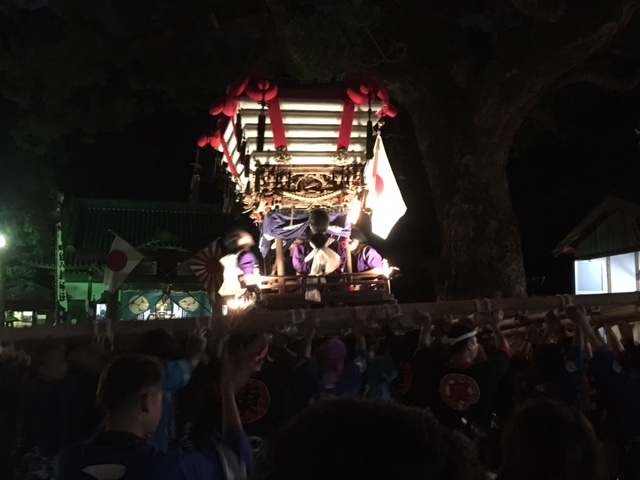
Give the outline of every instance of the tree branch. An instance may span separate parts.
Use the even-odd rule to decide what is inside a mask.
[[[544,69],[549,73],[557,71],[558,76],[578,66],[614,39],[617,34],[626,27],[640,6],[640,0],[609,0],[594,7],[583,6],[580,2],[574,3],[564,16],[553,25],[536,23],[525,25],[520,28],[503,30],[494,43],[494,59],[486,69],[493,75],[496,69],[502,69],[504,75],[510,67],[514,74],[528,75],[527,82],[533,70],[537,73]],[[505,59],[513,60],[506,64]]]
[[[551,23],[555,23],[564,15],[566,8],[566,4],[564,1],[548,0],[511,0],[511,4],[515,7],[522,13],[538,20]]]
[[[407,50],[407,46],[404,44],[396,44],[391,48],[398,48],[402,49],[402,53],[397,57],[399,58],[392,59],[384,52],[375,38],[371,32],[369,28],[364,28],[369,38],[376,48],[377,52],[379,53],[382,58],[382,60],[374,63],[369,67],[379,65],[383,63],[398,63],[402,61],[406,56]]]
[[[525,117],[542,96],[548,93],[560,77],[577,68],[611,42],[629,23],[640,7],[640,0],[610,0],[595,7],[584,6],[580,3],[574,3],[561,20],[552,25],[546,24],[531,25],[520,34],[507,31],[494,52],[493,58],[474,87],[478,95],[479,111],[475,121],[481,126],[492,118],[501,118],[503,124],[499,135],[513,135]],[[506,105],[511,105],[508,117],[503,114]]]
[[[599,86],[606,90],[614,92],[627,92],[633,89],[640,84],[640,67],[633,73],[624,77],[619,77],[593,71],[581,71],[571,72],[558,79],[558,81],[553,85],[554,89],[560,88],[577,83],[588,83]]]

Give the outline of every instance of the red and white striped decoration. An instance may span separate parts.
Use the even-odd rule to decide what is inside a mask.
[[[218,291],[223,279],[223,268],[219,260],[222,256],[221,239],[219,238],[213,242],[190,258],[187,263],[211,297]]]

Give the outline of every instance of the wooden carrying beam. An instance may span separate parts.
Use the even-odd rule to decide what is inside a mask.
[[[239,333],[263,333],[274,332],[307,322],[318,321],[323,332],[338,332],[355,326],[358,321],[363,319],[374,320],[379,324],[393,318],[410,328],[416,311],[429,312],[436,321],[445,316],[459,317],[484,311],[502,309],[505,315],[504,328],[514,328],[523,319],[528,322],[541,320],[544,312],[569,305],[594,309],[591,314],[596,322],[602,321],[639,320],[640,292],[571,296],[525,297],[388,305],[361,306],[333,308],[314,308],[290,310],[268,310],[254,309],[233,319],[233,331]],[[95,334],[93,324],[40,326],[28,328],[0,328],[0,342],[43,339],[52,337],[57,339],[90,338]],[[147,321],[123,321],[115,323],[112,327],[115,335],[140,335],[151,329],[164,328],[175,331],[193,330],[207,324],[211,326],[221,320],[218,315],[209,319],[193,318]],[[521,320],[513,321],[514,316]]]

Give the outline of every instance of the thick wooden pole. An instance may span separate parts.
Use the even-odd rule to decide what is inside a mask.
[[[350,251],[347,246],[346,259],[346,273],[351,274],[349,273],[353,273],[353,264],[351,251]],[[343,287],[344,290],[347,290],[349,287],[349,283],[346,283]],[[348,282],[352,280],[352,276],[348,276],[347,278]]]
[[[490,308],[503,310],[505,314],[505,327],[510,324],[515,327],[514,322],[510,319],[517,315],[526,315],[535,318],[537,314],[565,306],[569,302],[574,305],[599,309],[591,315],[595,322],[607,321],[609,315],[617,321],[624,319],[639,320],[638,307],[640,303],[640,292],[614,294],[567,296],[503,298],[490,300],[474,300],[409,304],[293,310],[265,310],[255,309],[243,316],[238,317],[233,332],[244,333],[271,332],[296,325],[302,328],[303,323],[312,323],[316,318],[320,321],[319,329],[323,332],[336,332],[355,326],[359,319],[365,318],[382,325],[389,320],[403,318],[403,323],[411,327],[416,311],[429,312],[436,322],[446,314],[456,317],[473,314]],[[51,336],[58,338],[91,337],[93,333],[91,325],[75,325],[43,326],[20,329],[4,329],[2,341],[36,339]],[[141,334],[150,329],[161,327],[171,330],[192,330],[196,328],[196,318],[185,318],[147,322],[119,322],[113,326],[116,336]],[[213,321],[218,320],[218,316],[214,316]]]
[[[112,293],[108,293],[107,298],[107,305],[106,320],[113,322],[117,322],[119,318],[119,290]]]
[[[281,277],[285,275],[284,249],[284,242],[282,239],[276,238],[276,273],[278,277],[278,282],[280,294],[284,292],[284,282]]]

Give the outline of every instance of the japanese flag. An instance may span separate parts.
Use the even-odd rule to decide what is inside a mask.
[[[366,199],[366,207],[372,210],[371,220],[373,233],[384,239],[388,237],[389,233],[396,223],[405,213],[407,208],[390,165],[381,137],[377,135],[374,151],[374,158],[368,162],[365,168],[365,178],[369,192]]]
[[[104,280],[104,284],[107,285],[110,293],[114,293],[136,266],[145,256],[116,234],[106,261]]]

